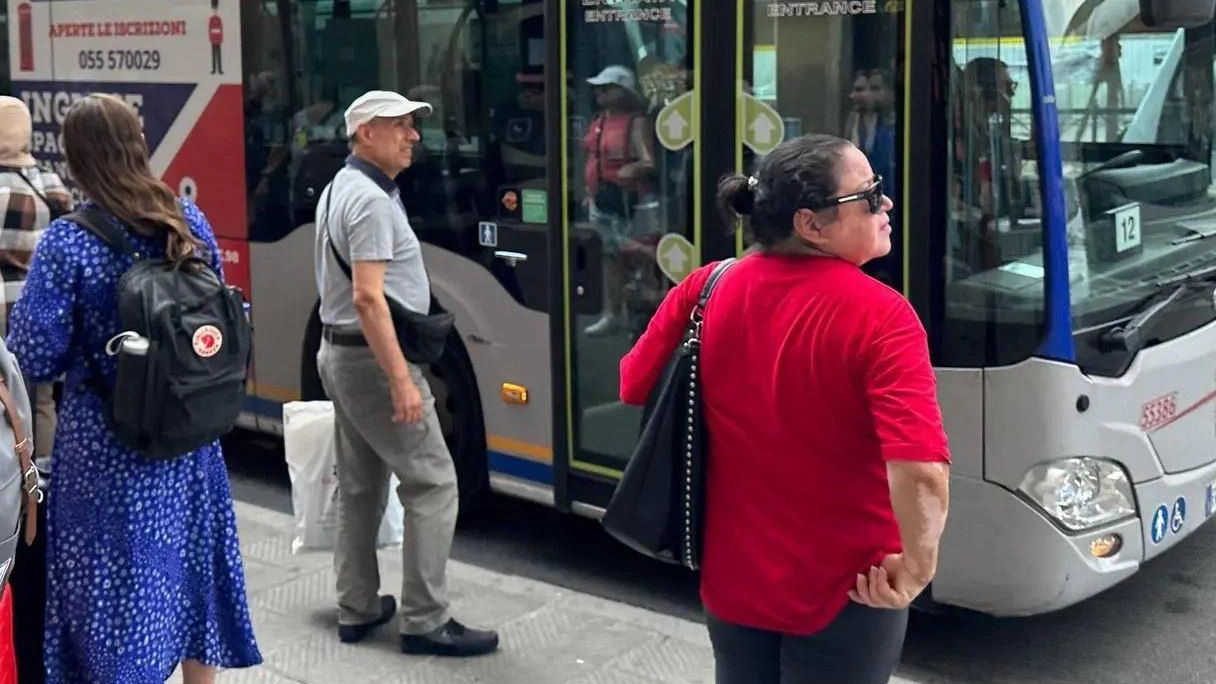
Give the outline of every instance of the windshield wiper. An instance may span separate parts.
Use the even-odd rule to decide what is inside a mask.
[[[1171,246],[1176,246],[1192,242],[1205,240],[1212,237],[1216,236],[1216,227],[1212,227],[1205,230],[1201,230],[1181,223],[1178,225],[1189,232],[1187,235],[1175,239],[1170,242]]]
[[[1176,276],[1161,278],[1152,282],[1160,291],[1147,299],[1136,309],[1137,313],[1124,325],[1112,327],[1102,334],[1098,341],[1105,352],[1120,349],[1134,353],[1143,348],[1146,342],[1144,335],[1147,327],[1189,291],[1202,284],[1211,285],[1216,273],[1216,264],[1210,264]],[[1214,304],[1216,306],[1216,292],[1213,292]]]
[[[1211,281],[1216,274],[1216,264],[1210,264],[1178,275],[1161,278],[1154,280],[1152,284],[1160,289],[1181,283],[1192,284],[1199,282]]]
[[[1193,281],[1185,281],[1177,285],[1164,296],[1157,294],[1143,302],[1134,317],[1125,324],[1111,327],[1100,336],[1099,341],[1104,351],[1113,351],[1119,349],[1134,353],[1145,346],[1145,330],[1151,323],[1192,288]]]

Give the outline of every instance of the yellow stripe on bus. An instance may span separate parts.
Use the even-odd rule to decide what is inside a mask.
[[[553,448],[496,435],[486,434],[487,449],[542,463],[551,464],[553,459]]]

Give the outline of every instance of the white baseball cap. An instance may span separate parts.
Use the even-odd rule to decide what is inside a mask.
[[[423,115],[429,114],[434,110],[430,104],[411,100],[396,92],[379,90],[367,92],[355,100],[345,111],[346,130],[352,137],[359,126],[379,117],[394,118],[424,110]]]
[[[610,65],[602,70],[599,74],[587,79],[588,84],[599,86],[606,85],[617,85],[632,91],[636,91],[636,80],[632,71],[625,67],[620,65]]]

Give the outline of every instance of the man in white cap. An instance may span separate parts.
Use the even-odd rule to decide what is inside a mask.
[[[397,492],[404,508],[403,579],[400,612],[401,650],[408,653],[460,656],[487,653],[498,648],[497,633],[466,628],[450,616],[446,572],[458,509],[456,473],[434,408],[434,398],[420,369],[403,356],[385,295],[424,315],[430,311],[431,291],[419,241],[410,225],[394,178],[410,166],[419,136],[415,118],[432,112],[431,106],[388,91],[371,91],[357,98],[344,113],[352,151],[345,165],[317,198],[315,268],[323,329],[318,365],[323,386],[334,405],[338,487],[335,568],[337,583],[339,637],[344,643],[358,642],[399,612],[392,595],[379,595],[379,572],[375,543],[378,522],[384,514],[390,470],[402,482]]]

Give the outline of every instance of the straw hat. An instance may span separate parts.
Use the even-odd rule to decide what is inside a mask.
[[[0,96],[0,166],[25,168],[35,166],[36,162],[30,152],[30,143],[32,135],[32,124],[29,110],[21,99],[8,96]]]

